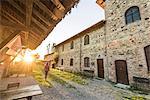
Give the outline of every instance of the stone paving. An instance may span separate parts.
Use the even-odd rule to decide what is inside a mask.
[[[89,79],[89,81],[87,85],[80,85],[71,81],[65,80],[67,83],[67,85],[63,85],[55,81],[51,81],[51,82],[53,85],[53,87],[51,88],[46,87],[42,86],[41,87],[43,91],[43,93],[42,95],[33,97],[33,100],[150,100],[150,95],[141,95],[131,92],[131,91],[118,88],[115,87],[110,84],[110,83],[103,80],[93,79]],[[146,98],[148,99],[145,99]]]

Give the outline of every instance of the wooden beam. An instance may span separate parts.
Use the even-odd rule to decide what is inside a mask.
[[[8,16],[9,17],[13,20],[21,25],[25,25],[13,16],[8,13],[8,12],[3,9],[0,11],[2,12],[4,16]]]
[[[31,32],[36,34],[41,37],[44,37],[41,35],[43,35],[41,31],[37,30],[37,29],[34,25],[33,27],[32,25],[31,30],[34,30],[32,31]]]
[[[1,21],[0,19],[0,25],[3,25],[1,26],[6,27],[12,29],[16,29],[16,26],[18,30],[23,30],[21,31],[30,32],[28,31],[32,32],[32,35],[33,33],[35,37],[40,38],[42,36],[37,34],[37,31],[34,30],[36,29],[29,27],[31,28],[26,28],[24,25],[24,27],[19,24],[8,21],[10,20],[7,21],[2,19]],[[38,33],[40,33],[39,31]]]
[[[56,21],[57,20],[58,20],[57,16],[54,15],[52,11],[51,11],[42,3],[38,0],[35,1],[35,2],[39,7],[41,9],[46,12],[49,16],[52,16],[50,17]]]
[[[29,28],[31,23],[32,13],[33,4],[33,0],[26,0],[26,27]],[[29,32],[25,32],[25,43],[26,47],[29,47],[29,40],[28,42],[29,38],[28,38],[30,33]]]
[[[25,39],[24,43],[25,41],[25,46],[28,48],[29,47],[28,42],[29,42],[28,39],[29,41],[28,35],[29,37],[29,32],[25,32],[24,35],[25,33]]]
[[[47,19],[37,11],[38,10],[33,9],[33,13],[38,17],[45,23],[49,26],[53,25],[47,20],[49,19]]]
[[[22,13],[24,14],[25,13],[21,7],[15,2],[13,1],[15,0],[7,0],[7,2],[8,2],[14,7]]]
[[[32,13],[33,4],[33,0],[26,0],[26,26],[29,27],[31,23]]]
[[[0,45],[0,49],[1,49],[10,41],[17,35],[21,32],[20,30],[16,30],[15,32],[9,35],[10,36],[6,38]]]
[[[65,10],[65,6],[64,8],[63,4],[60,4],[62,3],[58,0],[51,0],[56,6],[59,10],[64,11]]]
[[[2,20],[0,20],[0,25],[3,25],[1,26],[6,27],[12,29],[16,29],[16,26],[18,30],[27,31],[29,31],[27,28],[23,27],[16,23],[11,22]]]
[[[47,28],[42,24],[33,17],[32,16],[32,21],[40,27],[45,31],[47,31]]]
[[[10,15],[6,12],[6,14],[3,14],[4,17],[9,18],[7,19],[11,22],[7,23],[4,23],[6,22],[2,20],[3,23],[0,23],[6,26],[7,26],[17,29],[15,28],[19,28],[24,31],[30,31],[34,33],[35,31],[35,33],[38,32],[32,29],[34,28],[28,27],[28,29],[25,25],[18,21],[17,20],[16,18]],[[9,23],[13,23],[17,21],[18,23],[13,24],[15,25]],[[37,33],[42,33],[40,32],[39,32]],[[5,13],[5,11],[3,12]],[[14,20],[15,20],[15,21],[14,22]]]
[[[48,35],[50,31],[51,32],[54,28],[56,26],[52,26],[51,28],[50,26],[46,33],[46,35]]]
[[[0,20],[0,24],[4,27],[11,28],[12,29],[16,29],[16,26],[18,30],[23,30],[21,31],[29,32],[29,31],[33,33],[31,34],[35,34],[33,35],[39,38],[42,38],[44,36],[40,35],[37,34],[42,33],[36,30],[36,29],[32,27],[31,29],[31,27],[29,28],[26,27],[16,23],[12,22],[8,21],[10,20],[7,21],[3,19],[4,20]]]
[[[28,31],[29,30],[25,27],[17,23],[8,16],[2,15],[1,16],[0,25],[4,26],[5,27],[11,28],[12,29],[16,29],[16,26],[18,30]]]
[[[60,19],[61,19],[65,16],[65,12],[57,9],[58,8],[54,8],[53,13]]]
[[[36,47],[40,44],[36,42],[37,43],[29,43],[29,48],[32,50],[36,49]]]
[[[30,36],[28,37],[32,36],[30,37],[34,38],[34,40],[38,41],[36,40],[42,40],[40,39],[44,37],[41,36],[36,34],[37,33],[33,33],[28,35]]]

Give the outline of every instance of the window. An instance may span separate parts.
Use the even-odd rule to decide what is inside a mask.
[[[150,70],[150,45],[149,45],[144,48],[146,59],[148,70],[149,72]]]
[[[72,40],[70,47],[70,49],[73,49],[74,47],[74,42]]]
[[[73,66],[73,59],[71,57],[70,62],[70,66]]]
[[[84,38],[84,45],[90,44],[89,43],[89,35],[86,35]]]
[[[89,59],[90,58],[86,57],[84,59],[84,67],[90,67],[90,64]]]
[[[126,25],[127,24],[134,22],[138,20],[141,20],[140,11],[139,12],[139,7],[135,6],[134,6],[130,8],[126,11],[125,16]]]
[[[63,59],[61,59],[61,65],[63,65]]]
[[[64,51],[64,45],[62,45],[62,51]]]

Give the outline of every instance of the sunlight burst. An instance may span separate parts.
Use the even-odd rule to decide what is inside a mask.
[[[26,51],[23,59],[25,62],[29,63],[33,62],[33,58],[30,52],[28,51]]]

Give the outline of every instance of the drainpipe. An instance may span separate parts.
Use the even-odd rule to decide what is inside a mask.
[[[109,69],[108,62],[109,64],[108,59],[107,45],[107,36],[106,38],[107,34],[107,31],[106,26],[107,28],[107,24],[106,13],[105,15],[105,23],[104,28],[105,42],[105,54],[106,62],[106,66],[105,66],[107,71],[105,72],[107,72],[106,76],[106,80],[109,80]]]
[[[107,42],[106,33],[107,35],[106,27],[106,23],[108,22],[105,22],[104,29],[105,41],[105,54],[106,62],[106,66],[105,64],[107,74],[106,75],[106,80],[109,80],[109,74],[108,61],[107,48]]]
[[[81,58],[82,50],[82,37],[80,37],[80,60],[79,58],[80,62],[80,73],[82,70],[81,66],[81,62],[82,58],[81,60],[82,56]]]

